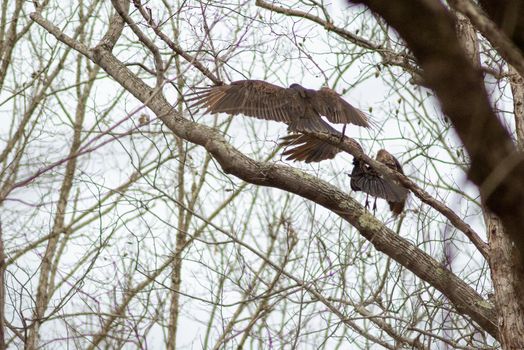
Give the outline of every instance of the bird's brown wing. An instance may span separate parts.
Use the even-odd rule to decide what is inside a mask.
[[[192,94],[185,100],[194,102],[189,107],[202,107],[206,108],[205,113],[225,113],[233,115],[241,114],[262,119],[271,120],[289,123],[298,115],[303,115],[305,107],[303,101],[294,90],[277,86],[260,80],[243,80],[233,82],[227,85],[214,86],[202,89]]]
[[[366,127],[370,126],[368,118],[363,112],[346,102],[339,94],[332,90],[324,87],[312,94],[311,99],[312,106],[319,114],[325,116],[330,121],[334,123],[341,123],[345,124],[350,123],[360,126]]]

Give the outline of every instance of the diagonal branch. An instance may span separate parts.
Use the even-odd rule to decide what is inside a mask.
[[[331,22],[309,13],[291,8],[286,8],[261,0],[256,0],[256,5],[267,10],[287,16],[303,18],[318,24],[323,27],[328,31],[334,33],[344,39],[358,46],[371,51],[377,53],[381,56],[383,64],[401,67],[412,75],[414,82],[421,82],[420,73],[420,68],[412,64],[415,59],[410,54],[404,53],[399,53],[372,42],[362,37],[357,35],[346,29],[336,26]]]

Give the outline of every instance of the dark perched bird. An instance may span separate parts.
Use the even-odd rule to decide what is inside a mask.
[[[258,80],[240,80],[227,85],[220,85],[203,88],[188,96],[192,96],[186,101],[194,101],[189,107],[206,107],[205,113],[225,113],[233,115],[242,114],[256,118],[283,122],[287,124],[290,140],[306,135],[292,133],[311,132],[327,133],[342,137],[344,130],[341,134],[320,117],[325,116],[330,122],[344,124],[353,124],[365,127],[370,126],[367,116],[362,112],[345,101],[341,96],[331,89],[323,87],[319,90],[307,89],[298,84],[292,84],[288,89]],[[318,161],[331,158],[338,152],[338,148],[326,142],[315,139],[316,141],[308,145],[311,156],[308,161]]]
[[[480,5],[494,23],[495,22],[502,30],[516,45],[524,54],[524,0],[479,0]]]
[[[353,158],[354,167],[350,175],[351,179],[350,185],[353,191],[362,191],[374,197],[378,197],[386,199],[394,215],[398,215],[403,211],[407,197],[408,190],[401,185],[398,181],[378,172],[357,158]],[[401,165],[395,157],[385,150],[381,148],[376,155],[376,160],[386,165],[391,169],[404,174]],[[376,209],[376,200],[373,208]]]
[[[354,167],[350,175],[351,178],[350,185],[353,191],[361,191],[374,197],[379,197],[387,200],[391,210],[396,216],[403,211],[407,197],[408,190],[401,185],[398,181],[378,172],[362,161],[354,157],[353,162]],[[287,146],[296,146],[287,150],[282,154],[287,156],[287,160],[303,161],[307,163],[333,158],[341,150],[326,143],[318,139],[311,135],[301,134],[291,134],[283,138],[281,144]],[[376,160],[384,164],[390,168],[403,174],[403,170],[397,159],[384,149],[382,149],[377,152]],[[354,142],[354,146],[358,147],[362,152],[362,149],[358,143]],[[376,209],[376,200],[373,208]],[[369,203],[366,199],[366,205]]]

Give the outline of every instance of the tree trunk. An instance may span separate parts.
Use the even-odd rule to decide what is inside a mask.
[[[520,253],[514,246],[505,232],[499,219],[493,214],[486,211],[485,218],[490,246],[490,266],[495,295],[495,300],[498,311],[498,323],[503,349],[524,349],[524,296],[522,289],[524,278],[524,269],[521,263]],[[523,126],[524,112],[523,102],[524,98],[524,87],[523,80],[515,69],[510,66],[509,71],[511,77],[510,81],[513,97],[514,111],[517,133],[517,144],[521,150],[524,140]]]
[[[524,277],[522,268],[519,257],[516,256],[518,253],[507,234],[505,234],[500,220],[494,214],[486,212],[485,218],[490,244],[490,266],[495,295],[495,303],[497,307],[498,315],[498,324],[502,346],[505,350],[524,349],[524,312],[519,296],[522,295],[518,287],[519,283]]]
[[[498,324],[503,349],[524,349],[524,311],[521,306],[521,301],[517,292],[521,274],[520,259],[512,257],[519,252],[514,249],[508,235],[504,231],[501,221],[497,216],[484,207],[483,209],[490,247],[489,262],[495,294],[495,302],[498,312]],[[458,26],[458,35],[464,49],[475,66],[480,67],[480,57],[476,32],[467,18],[457,12]],[[514,106],[517,131],[518,144],[522,145],[521,134],[520,130],[523,124],[519,122],[523,107],[521,102],[524,95],[522,79],[514,69],[511,76],[519,79],[512,79],[511,85],[514,98]]]

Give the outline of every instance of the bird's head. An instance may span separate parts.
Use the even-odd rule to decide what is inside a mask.
[[[383,159],[384,159],[389,156],[390,156],[390,153],[388,152],[384,149],[380,149],[377,153],[377,158],[379,157]]]
[[[303,97],[301,98],[306,98],[307,94],[307,89],[300,85],[301,84],[294,83],[290,85],[289,88],[294,90],[298,92],[299,96]]]
[[[289,88],[297,90],[304,90],[304,87],[299,84],[295,83],[294,83],[290,85]]]

